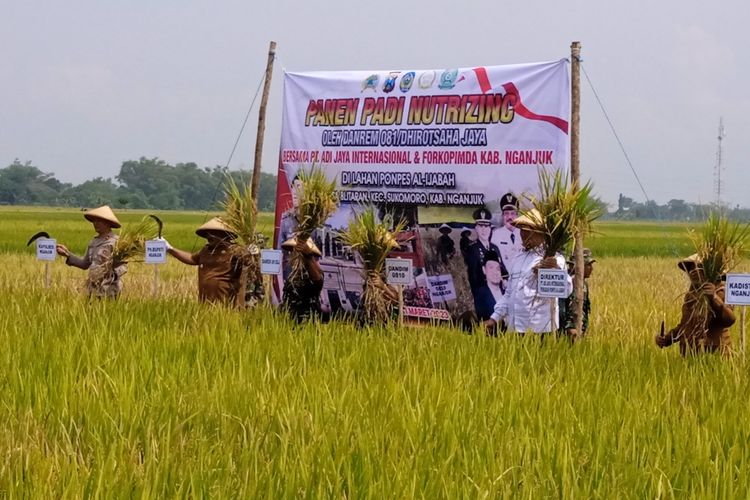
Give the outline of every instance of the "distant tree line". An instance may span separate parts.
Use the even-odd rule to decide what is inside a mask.
[[[85,207],[93,207],[105,204],[118,208],[147,208],[167,210],[212,210],[223,197],[223,186],[229,175],[239,183],[249,183],[251,172],[230,171],[222,167],[202,168],[194,163],[180,163],[173,165],[157,158],[150,159],[142,157],[138,160],[124,161],[115,179],[98,177],[77,185],[61,182],[51,173],[44,172],[29,162],[23,163],[16,159],[12,164],[0,169],[0,205],[35,205]],[[275,206],[276,176],[262,172],[258,197],[259,211],[272,211]]]
[[[750,209],[737,206],[732,207],[724,205],[691,203],[681,199],[672,199],[661,205],[652,200],[641,202],[636,201],[632,198],[619,194],[617,210],[608,214],[607,219],[638,220],[648,219],[653,220],[698,221],[705,219],[712,211],[719,209],[731,219],[740,220],[750,220]]]

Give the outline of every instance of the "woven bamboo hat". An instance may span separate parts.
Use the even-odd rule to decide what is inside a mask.
[[[444,234],[448,234],[452,232],[452,227],[444,223],[439,227],[439,232],[443,233]]]
[[[209,231],[213,231],[224,232],[229,234],[233,236],[237,236],[236,232],[229,227],[218,217],[214,217],[205,223],[201,226],[195,231],[197,235],[202,237],[207,238]]]
[[[313,238],[308,238],[306,245],[306,252],[310,253],[319,257],[323,255],[320,250],[312,239]],[[297,240],[296,236],[285,241],[281,244],[282,249],[290,251],[294,249],[297,245]]]
[[[112,210],[108,205],[104,205],[94,209],[89,210],[84,213],[84,217],[88,220],[92,222],[95,220],[100,220],[104,221],[109,224],[113,228],[119,228],[122,226]]]
[[[515,227],[522,228],[537,229],[541,227],[542,223],[541,216],[537,209],[532,209],[532,210],[521,215],[515,219],[512,223]]]

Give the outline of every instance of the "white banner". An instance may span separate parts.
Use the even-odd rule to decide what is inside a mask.
[[[564,60],[543,63],[422,70],[365,71],[285,73],[284,105],[277,192],[275,249],[296,230],[297,175],[316,166],[340,186],[341,208],[313,238],[322,252],[321,264],[326,274],[340,276],[337,292],[322,295],[323,306],[333,310],[345,303],[354,308],[362,291],[352,272],[361,267],[357,256],[338,241],[336,232],[347,225],[362,204],[373,204],[383,213],[394,211],[407,222],[402,248],[390,256],[408,258],[414,261],[414,286],[405,290],[405,304],[416,308],[449,308],[455,315],[474,308],[477,301],[490,308],[500,283],[487,281],[510,266],[514,246],[520,246],[520,235],[513,234],[509,224],[526,195],[537,194],[539,170],[569,170],[570,65]],[[450,298],[435,299],[426,275],[450,275],[455,288]],[[485,269],[486,258],[497,262]],[[510,206],[514,214],[503,213]],[[289,274],[285,263],[283,275]]]

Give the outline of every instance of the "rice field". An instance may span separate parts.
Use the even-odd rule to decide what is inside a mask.
[[[159,269],[159,297],[151,297],[152,267],[132,263],[121,300],[87,302],[80,291],[85,274],[58,261],[52,264],[52,288],[43,288],[44,267],[24,245],[31,234],[43,229],[80,254],[92,235],[90,225],[75,211],[10,210],[0,209],[0,485],[0,498],[161,497],[270,498],[466,498],[745,498],[750,490],[750,442],[748,365],[741,353],[726,361],[712,355],[682,360],[676,348],[660,350],[652,344],[662,319],[675,325],[686,283],[673,257],[691,252],[684,225],[602,223],[590,244],[597,259],[591,283],[593,314],[589,336],[577,345],[531,337],[466,335],[444,326],[360,329],[346,323],[295,325],[268,308],[245,312],[197,304],[196,271],[173,260]],[[165,213],[165,235],[173,245],[187,249],[201,245],[192,232],[207,217],[201,213]],[[117,213],[123,221],[137,220],[143,213]],[[270,230],[271,215],[263,215],[263,229]],[[739,323],[732,328],[733,342],[739,340]]]

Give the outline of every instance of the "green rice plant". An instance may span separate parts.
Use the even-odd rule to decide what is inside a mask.
[[[362,311],[365,322],[371,324],[386,323],[391,315],[392,306],[398,299],[394,290],[385,283],[384,268],[385,260],[389,253],[400,246],[395,236],[404,229],[406,222],[402,220],[395,222],[392,214],[386,214],[382,219],[378,219],[377,210],[373,205],[368,205],[359,213],[349,220],[347,228],[339,233],[342,242],[358,253],[363,262],[364,289],[362,299]]]
[[[712,212],[699,230],[689,230],[689,235],[698,257],[705,281],[711,283],[718,283],[722,281],[722,276],[736,268],[746,251],[750,232],[750,224],[746,223],[732,222],[722,215]]]
[[[539,196],[527,196],[531,208],[521,213],[533,220],[537,227],[536,231],[544,235],[545,257],[550,257],[560,253],[564,253],[569,246],[577,232],[586,235],[592,231],[593,222],[604,214],[604,208],[592,195],[592,184],[588,182],[577,189],[573,189],[566,174],[558,169],[551,174],[546,170],[540,170],[539,179]]]

